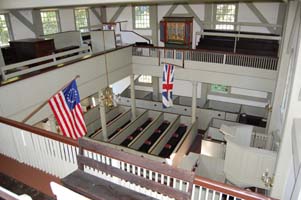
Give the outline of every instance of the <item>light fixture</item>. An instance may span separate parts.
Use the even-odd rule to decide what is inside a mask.
[[[103,89],[102,90],[101,95],[100,93],[100,98],[103,103],[103,107],[104,106],[109,109],[115,106],[117,106],[117,104],[114,98],[115,96],[111,87],[110,86],[109,81],[109,77],[107,65],[107,59],[106,54],[104,54],[105,58],[105,65],[106,75],[107,87]],[[103,35],[103,39],[104,37],[104,32],[102,29]],[[105,48],[105,42],[104,44],[104,50]]]

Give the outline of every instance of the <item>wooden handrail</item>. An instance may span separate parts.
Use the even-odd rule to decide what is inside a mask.
[[[191,174],[187,171],[186,173],[182,174],[185,170],[178,169],[171,166],[167,166],[166,164],[158,163],[141,157],[137,157],[133,155],[107,147],[96,144],[98,142],[90,140],[88,149],[92,151],[97,152],[101,151],[104,156],[108,156],[114,158],[119,157],[119,154],[124,156],[124,162],[127,162],[127,160],[135,160],[143,166],[152,163],[148,169],[154,171],[159,171],[171,176],[174,177],[187,179],[187,177],[191,177],[192,173]],[[198,176],[194,176],[193,184],[200,186],[219,192],[233,196],[239,198],[249,200],[276,200],[273,198],[269,197],[249,191],[233,186],[228,185],[202,177]],[[1,123],[15,127],[35,134],[77,147],[79,147],[79,142],[72,139],[62,136],[46,130],[35,127],[13,120],[6,118],[0,116],[0,123]],[[82,139],[80,143],[84,143],[88,139]]]
[[[243,56],[256,57],[269,58],[273,58],[278,59],[278,57],[272,56],[267,56],[253,55],[237,53],[221,51],[213,50],[195,49],[176,48],[172,48],[156,46],[151,46],[137,45],[133,45],[133,47],[140,48],[147,48],[151,49],[151,48],[155,49],[172,50],[186,51],[193,52],[202,52],[207,53],[205,52],[212,53],[217,53],[231,55],[235,55],[239,56],[239,55]]]
[[[78,141],[63,136],[46,130],[39,128],[23,123],[0,116],[0,123],[1,123],[15,127],[32,133],[45,137],[58,141],[64,143],[77,147],[79,146]]]
[[[195,176],[193,184],[200,186],[219,192],[233,196],[237,198],[248,200],[276,200],[275,198],[269,197],[250,191],[242,189],[238,187],[233,186],[218,182],[213,180],[198,176]]]
[[[99,56],[116,51],[129,47],[133,46],[131,43],[130,45],[126,45],[121,47],[114,48],[116,49],[111,49],[97,53],[91,54],[93,55],[85,56],[69,61],[66,62],[59,65],[53,65],[53,66],[40,71],[39,73],[29,74],[27,74],[20,76],[20,78],[14,81],[8,82],[2,82],[0,83],[0,87],[17,82],[22,80],[36,76],[41,74],[46,73],[50,71],[60,69],[69,65],[85,60],[93,58],[97,56]]]

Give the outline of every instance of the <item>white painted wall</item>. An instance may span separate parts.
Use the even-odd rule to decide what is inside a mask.
[[[11,14],[9,14],[11,22],[11,24],[14,36],[14,40],[22,39],[27,38],[34,38],[35,36],[34,32],[33,32],[28,28],[13,15]],[[29,22],[33,23],[32,14],[32,10],[24,10],[20,11],[20,14],[26,18]]]
[[[59,18],[61,26],[61,30],[62,32],[75,30],[75,21],[73,8],[60,8],[59,11]],[[29,38],[35,38],[35,34],[28,28],[16,18],[11,14],[10,15],[11,22],[14,38],[14,40]],[[89,14],[90,24],[91,26],[100,24],[100,22],[93,12],[89,9]],[[32,14],[32,10],[19,10],[20,13],[31,23],[33,23]],[[96,8],[96,10],[99,14],[101,13],[100,8]]]
[[[272,2],[270,3],[264,3],[258,2],[260,3],[254,3],[255,6],[267,20],[270,24],[276,24],[277,22],[279,3]],[[262,23],[249,7],[244,3],[239,3],[238,10],[237,22],[245,22]],[[257,27],[245,26],[241,28],[242,31],[255,32],[269,33],[268,29],[263,27]]]
[[[61,8],[63,9],[59,9],[59,13],[61,26],[61,30],[64,31],[68,31],[75,30],[74,16],[74,12],[72,8]]]

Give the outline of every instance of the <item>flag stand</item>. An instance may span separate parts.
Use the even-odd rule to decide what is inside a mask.
[[[48,102],[49,98],[45,101],[38,107],[34,110],[22,120],[22,124],[23,123],[27,122],[30,118],[43,108]],[[80,77],[78,74],[77,76],[67,83],[65,85],[52,95],[51,96],[50,98],[56,94],[57,93],[64,89],[73,81]]]

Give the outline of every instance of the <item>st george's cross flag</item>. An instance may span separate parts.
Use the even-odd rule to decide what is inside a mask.
[[[167,108],[173,106],[172,94],[174,78],[174,66],[170,64],[165,64],[164,67],[163,72],[162,89],[162,100],[163,108]]]
[[[56,94],[49,99],[48,102],[54,114],[62,132],[64,136],[72,138],[76,140],[81,137],[85,135],[87,131],[83,117],[82,109],[80,103],[80,99],[79,94],[75,80],[73,80],[67,87]]]

